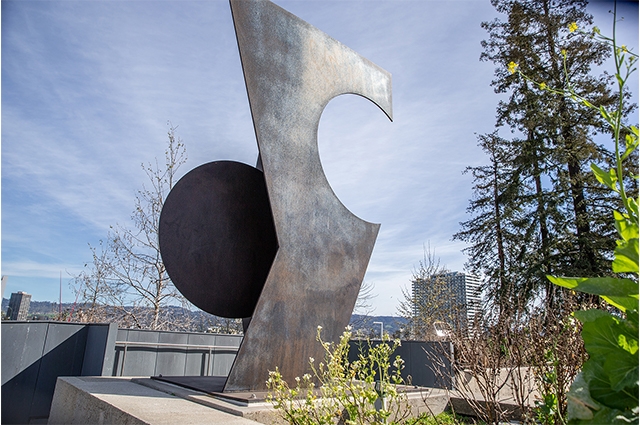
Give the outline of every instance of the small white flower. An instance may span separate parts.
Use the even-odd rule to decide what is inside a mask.
[[[314,363],[315,359],[312,357],[310,357],[309,360],[310,363]]]
[[[317,330],[322,330],[322,326],[318,325],[317,328]]]

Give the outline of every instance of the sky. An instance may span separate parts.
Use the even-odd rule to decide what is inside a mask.
[[[90,248],[106,238],[110,225],[129,226],[135,195],[147,179],[140,164],[163,158],[170,124],[185,143],[189,157],[179,174],[214,160],[232,160],[255,165],[257,149],[229,5],[226,0],[64,1],[2,1],[1,172],[1,274],[8,276],[4,296],[23,290],[39,301],[57,301],[61,282],[63,303],[76,300],[70,282],[92,258]],[[499,16],[487,0],[278,0],[274,1],[393,74],[393,123],[372,103],[352,94],[333,99],[324,111],[319,127],[319,149],[326,176],[342,203],[361,219],[382,224],[364,281],[374,285],[373,315],[393,315],[428,245],[447,269],[463,271],[465,243],[451,240],[461,222],[470,218],[466,211],[471,192],[472,178],[462,170],[486,162],[475,135],[494,131],[496,106],[500,98],[490,86],[495,65],[478,61],[486,34],[479,24]],[[638,52],[638,2],[619,2],[618,39]],[[610,33],[612,2],[592,2],[587,8],[604,34]],[[637,103],[637,73],[631,85]]]

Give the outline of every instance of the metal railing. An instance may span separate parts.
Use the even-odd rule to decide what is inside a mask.
[[[206,376],[211,376],[212,356],[214,350],[220,350],[237,352],[239,348],[238,346],[205,345],[190,344],[145,342],[129,341],[116,341],[115,345],[124,347],[119,376],[123,376],[127,352],[127,348],[131,346],[136,347],[149,347],[162,348],[160,347],[189,349],[202,350],[208,350],[208,354],[206,360]]]

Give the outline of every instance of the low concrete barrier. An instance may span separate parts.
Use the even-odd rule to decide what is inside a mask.
[[[114,355],[114,345],[117,327],[113,324],[83,324],[59,322],[11,322],[2,322],[1,360],[2,398],[1,420],[3,424],[46,423],[57,378],[61,376],[79,376],[111,374],[110,366]]]
[[[120,329],[114,324],[99,324],[27,321],[4,321],[2,325],[1,355],[2,399],[1,422],[8,424],[47,423],[57,377],[63,376],[136,376],[173,375],[182,376],[227,375],[230,369],[242,339],[241,335],[225,335]]]

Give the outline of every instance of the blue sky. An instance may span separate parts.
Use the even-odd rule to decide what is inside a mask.
[[[111,224],[129,225],[136,190],[146,181],[140,164],[163,156],[169,120],[187,145],[188,159],[180,174],[209,161],[228,159],[255,165],[257,150],[228,1],[220,0],[198,1],[2,1],[2,275],[9,276],[5,296],[20,289],[32,294],[34,300],[57,300],[61,272],[64,302],[75,301],[69,282],[91,258],[88,246],[104,239]],[[488,0],[275,1],[393,74],[394,123],[389,122],[374,104],[356,96],[340,96],[329,104],[320,123],[319,146],[325,172],[341,202],[362,219],[383,224],[364,280],[375,284],[374,315],[395,314],[402,288],[408,284],[428,242],[448,269],[463,270],[463,243],[451,240],[461,221],[467,220],[466,209],[471,193],[471,176],[461,174],[466,166],[482,164],[485,160],[474,135],[493,131],[498,97],[489,85],[495,65],[478,61],[485,32],[479,24],[498,16]],[[618,37],[637,52],[638,30],[638,3],[624,2],[618,6],[625,19],[620,25]],[[611,27],[610,2],[596,2],[588,7],[605,34]],[[637,101],[637,74],[632,85]]]

